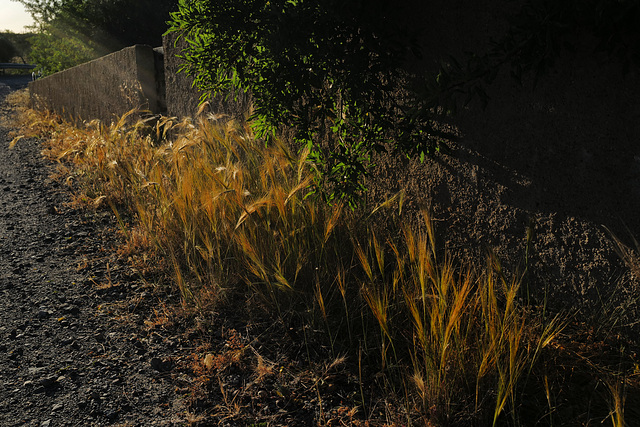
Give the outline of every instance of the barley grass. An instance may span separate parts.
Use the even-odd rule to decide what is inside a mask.
[[[563,329],[565,320],[526,305],[519,298],[520,276],[506,277],[495,255],[484,260],[460,263],[438,250],[429,211],[422,211],[422,229],[414,230],[397,220],[397,235],[393,240],[379,236],[370,225],[380,215],[401,219],[403,197],[400,193],[368,212],[353,211],[339,204],[330,206],[309,194],[317,173],[306,149],[296,152],[280,141],[268,146],[253,137],[246,127],[200,115],[195,121],[166,118],[134,122],[128,116],[108,127],[94,120],[83,127],[70,126],[55,116],[28,111],[23,121],[23,134],[49,137],[43,154],[59,163],[59,175],[83,191],[80,199],[90,205],[109,204],[137,240],[165,259],[185,305],[211,310],[210,302],[225,303],[228,292],[249,292],[277,316],[298,315],[310,324],[323,327],[336,359],[343,355],[358,363],[359,371],[379,372],[385,379],[382,384],[402,399],[408,422],[472,425],[527,424],[518,417],[522,399],[527,399],[527,381],[543,382],[541,400],[552,406],[547,376],[538,374],[538,359]],[[617,388],[612,388],[614,425],[622,425],[623,401]]]

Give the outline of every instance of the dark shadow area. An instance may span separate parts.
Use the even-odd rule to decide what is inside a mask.
[[[597,225],[605,225],[622,238],[630,232],[635,236],[640,236],[640,159],[640,79],[637,72],[623,73],[621,64],[585,54],[564,57],[552,72],[539,81],[536,89],[530,84],[519,86],[506,78],[492,87],[490,106],[485,110],[469,110],[459,117],[458,124],[464,136],[463,145],[469,152],[460,159],[485,172],[490,180],[505,186],[507,190],[501,199],[503,203],[533,213],[550,213],[583,219]]]

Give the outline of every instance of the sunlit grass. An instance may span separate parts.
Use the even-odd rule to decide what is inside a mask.
[[[316,172],[307,149],[296,152],[280,141],[268,146],[254,138],[246,127],[201,116],[195,120],[160,118],[155,121],[136,121],[127,116],[110,127],[96,121],[74,128],[51,114],[23,111],[23,134],[48,137],[43,154],[58,163],[60,177],[81,191],[80,199],[89,206],[109,205],[136,242],[130,246],[155,252],[164,258],[185,305],[208,311],[213,300],[222,305],[230,292],[246,292],[279,317],[295,315],[326,331],[327,343],[336,357],[344,354],[385,378],[382,385],[402,396],[407,418],[444,424],[528,425],[520,419],[519,409],[531,390],[542,391],[538,397],[552,411],[551,387],[538,362],[545,351],[563,329],[566,320],[520,301],[521,276],[506,276],[495,256],[460,262],[438,249],[430,213],[424,209],[420,229],[412,229],[402,221],[403,194],[398,194],[370,211],[353,211],[341,205],[330,206],[309,194]],[[395,221],[396,232],[381,237],[371,225],[382,215]],[[614,425],[622,425],[623,401],[617,388],[611,388]],[[540,382],[540,387],[526,387],[529,382]]]

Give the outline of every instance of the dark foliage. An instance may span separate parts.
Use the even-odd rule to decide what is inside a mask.
[[[9,62],[18,54],[17,50],[11,42],[7,38],[0,36],[0,62]]]
[[[38,64],[40,69],[45,75],[56,72],[135,44],[146,44],[159,47],[162,43],[162,36],[166,31],[170,12],[177,8],[177,0],[138,0],[134,2],[122,0],[15,0],[24,4],[35,20],[35,33],[30,41],[29,61]]]
[[[161,36],[166,30],[170,12],[177,9],[177,0],[137,0],[133,2],[126,0],[16,0],[24,4],[39,25],[47,24],[60,28],[67,28],[102,46],[107,50],[111,51],[135,44],[148,44],[152,46],[159,46],[162,42]]]

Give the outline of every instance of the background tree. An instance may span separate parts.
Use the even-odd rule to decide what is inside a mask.
[[[177,0],[138,0],[134,2],[123,0],[14,0],[23,4],[36,22],[36,31],[33,42],[32,61],[41,65],[46,74],[61,70],[134,44],[147,44],[158,47],[162,42],[162,34],[167,30],[169,13],[177,7]]]
[[[17,50],[11,42],[4,36],[0,35],[0,62],[10,62],[17,54]]]
[[[0,34],[0,38],[4,38],[12,44],[15,50],[15,57],[19,58],[22,63],[28,63],[28,55],[31,49],[31,44],[30,42],[31,34],[25,33],[21,33],[5,32]]]
[[[105,53],[101,48],[90,40],[85,38],[80,34],[66,30],[62,31],[58,27],[50,25],[45,25],[40,28],[40,31],[32,36],[31,41],[31,49],[29,55],[29,61],[34,64],[38,64],[38,70],[47,75],[67,69],[79,64],[89,61],[98,57]]]

